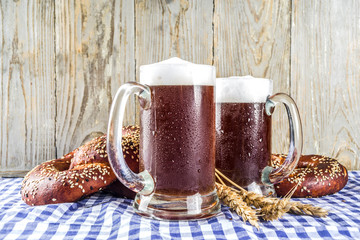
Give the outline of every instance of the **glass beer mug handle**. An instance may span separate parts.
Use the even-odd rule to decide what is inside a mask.
[[[271,167],[267,167],[263,170],[262,179],[263,183],[270,185],[278,183],[286,177],[293,171],[297,164],[302,152],[302,147],[303,143],[302,138],[302,129],[301,122],[298,110],[296,105],[293,99],[289,95],[282,93],[278,93],[268,98],[265,105],[266,112],[269,116],[273,113],[275,106],[279,103],[283,103],[286,109],[289,121],[290,141],[289,147],[289,151],[285,161],[279,168],[275,169]]]
[[[122,136],[123,118],[126,104],[130,95],[134,94],[138,96],[141,107],[145,109],[149,109],[151,102],[151,92],[149,87],[135,82],[130,82],[122,85],[118,90],[111,106],[107,135],[107,151],[110,164],[115,174],[122,184],[123,183],[129,189],[144,195],[147,195],[152,193],[154,189],[154,181],[151,175],[146,170],[137,174],[132,171],[128,166],[123,156],[124,156],[122,148]]]

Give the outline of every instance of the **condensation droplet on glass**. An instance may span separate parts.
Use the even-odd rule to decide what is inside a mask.
[[[152,131],[152,135],[155,136],[155,131]]]
[[[261,151],[263,151],[263,148],[261,148]]]
[[[249,158],[251,156],[250,152],[249,154],[248,152]]]
[[[248,122],[252,121],[250,120],[252,119],[248,118]]]
[[[261,139],[260,137],[259,142],[262,142],[262,138]]]
[[[197,172],[200,173],[200,169],[198,169]]]

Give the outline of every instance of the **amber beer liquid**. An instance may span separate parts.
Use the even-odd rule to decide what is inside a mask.
[[[272,93],[272,82],[267,79],[256,79],[256,83],[252,77],[231,78],[217,79],[216,84],[216,168],[239,185],[249,190],[254,191],[259,193],[263,192],[262,173],[265,168],[270,165],[271,147],[271,116],[266,114],[265,105],[267,98]]]
[[[140,141],[139,162],[140,172],[137,176],[133,174],[124,167],[121,180],[130,187],[138,191],[134,201],[134,209],[138,214],[158,219],[187,220],[212,217],[220,211],[220,206],[215,186],[215,84],[216,74],[214,66],[190,63],[177,58],[172,58],[162,62],[140,66],[140,83],[132,83],[127,86],[129,91],[136,92],[140,99]]]
[[[265,103],[217,103],[216,106],[216,135],[216,144],[217,148],[216,155],[216,166],[219,170],[241,186],[247,186],[253,183],[257,184],[261,184],[261,174],[263,169],[269,165],[271,150],[271,117],[265,113]]]
[[[272,89],[273,83],[271,79],[257,78],[250,76],[235,76],[233,77],[216,79],[216,168],[239,185],[249,191],[264,195],[275,195],[274,184],[279,183],[292,172],[297,164],[302,151],[302,130],[300,116],[295,101],[288,95],[284,93],[280,93],[272,94]],[[272,167],[270,163],[271,155],[271,116],[276,106],[281,103],[286,109],[289,122],[289,150],[286,158],[282,164],[276,168]],[[274,129],[278,131],[282,129]]]
[[[215,141],[215,119],[214,86],[198,85],[191,86],[185,85],[163,85],[157,86],[150,86],[152,93],[152,105],[150,110],[141,110],[140,157],[140,171],[148,170],[156,182],[155,194],[159,194],[177,196],[189,196],[197,193],[204,194],[211,193],[214,189]]]

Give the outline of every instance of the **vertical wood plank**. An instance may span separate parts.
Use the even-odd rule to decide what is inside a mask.
[[[360,169],[360,80],[360,70],[359,66],[360,60],[360,27],[359,23],[360,7],[360,2],[356,0],[342,1],[333,0],[324,2],[312,1],[294,1],[293,6],[292,51],[291,62],[292,66],[291,77],[292,92],[299,104],[303,119],[305,143],[304,147],[305,153],[315,153],[328,155],[338,158],[349,169]]]
[[[164,60],[168,58],[176,56],[192,62],[204,64],[212,64],[213,58],[212,47],[213,49],[213,32],[212,28],[213,10],[213,0],[207,0],[185,1],[187,0],[175,1],[164,0],[158,1],[154,1],[136,0],[136,68],[138,69],[140,65],[152,63]],[[137,80],[139,75],[137,70]]]
[[[132,1],[107,1],[103,0],[79,1],[70,0],[68,1],[56,1],[55,9],[56,15],[56,47],[57,99],[56,135],[57,155],[61,156],[94,137],[106,131],[107,127],[109,110],[115,92],[122,83],[134,79],[134,5]],[[129,114],[126,123],[133,122],[133,114]],[[130,108],[130,113],[135,111]]]
[[[231,0],[227,1],[215,0],[214,29],[214,64],[217,70],[217,77],[224,77],[250,75],[257,77],[269,78],[274,80],[274,92],[290,93],[290,25],[291,1],[247,1]],[[272,147],[274,152],[285,152],[288,148],[287,118],[283,106],[273,114],[273,136]]]
[[[19,176],[39,163],[55,156],[55,119],[54,42],[54,2],[49,0],[43,1],[10,1],[2,0],[0,4],[0,101],[0,175],[7,176]]]

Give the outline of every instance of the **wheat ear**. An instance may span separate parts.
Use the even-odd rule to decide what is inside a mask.
[[[290,207],[289,212],[292,213],[300,215],[308,215],[318,217],[325,217],[328,215],[328,211],[320,207],[317,207],[310,204],[305,204],[298,202],[294,202],[294,201],[289,203]]]
[[[232,209],[240,216],[241,216],[244,221],[244,222],[249,221],[249,223],[259,229],[258,218],[256,215],[256,211],[247,205],[239,195],[230,187],[226,186],[222,184],[216,183],[217,193],[219,198],[228,206]]]
[[[303,204],[299,202],[294,202],[284,199],[280,199],[272,197],[265,197],[261,195],[257,194],[253,192],[249,192],[244,189],[228,178],[223,174],[219,170],[215,169],[216,175],[220,176],[238,189],[234,189],[234,191],[239,194],[248,205],[252,205],[258,209],[263,209],[262,211],[268,213],[264,215],[268,219],[272,219],[270,212],[274,216],[282,216],[285,212],[289,212],[294,214],[309,215],[319,217],[327,217],[328,211],[322,208],[314,206],[310,204]],[[282,209],[281,213],[273,212],[275,208]]]

